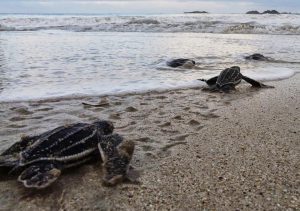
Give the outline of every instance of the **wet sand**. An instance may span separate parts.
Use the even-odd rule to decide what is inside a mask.
[[[25,134],[38,134],[58,126],[75,122],[90,122],[100,118],[112,120],[116,127],[115,131],[136,142],[136,148],[132,164],[141,174],[139,180],[141,184],[122,184],[112,188],[102,186],[100,163],[90,164],[64,173],[55,184],[45,190],[35,191],[26,189],[13,178],[1,176],[0,185],[0,210],[115,210],[119,209],[134,210],[298,210],[300,203],[299,198],[300,176],[299,162],[300,102],[300,73],[289,80],[268,82],[266,84],[274,85],[276,89],[266,89],[258,90],[249,88],[248,84],[241,84],[235,93],[229,94],[203,92],[199,89],[189,89],[118,96],[107,96],[102,106],[95,107],[81,104],[85,102],[95,104],[99,103],[100,97],[91,97],[80,99],[58,100],[34,102],[4,103],[0,104],[0,116],[1,152]]]

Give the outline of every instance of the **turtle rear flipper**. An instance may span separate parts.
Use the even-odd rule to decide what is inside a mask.
[[[12,155],[6,155],[0,156],[0,174],[4,173],[10,175],[16,174],[21,172],[22,168],[23,167],[19,166],[19,157],[14,154]]]
[[[274,88],[274,86],[272,86],[266,85],[262,83],[248,77],[243,75],[242,78],[244,80],[249,83],[254,87],[261,88]]]
[[[2,155],[4,156],[0,156],[0,168],[5,167],[13,167],[17,165],[19,161],[19,160],[16,156],[12,155]]]
[[[58,165],[51,163],[47,163],[49,164],[39,164],[33,165],[28,168],[22,172],[20,176],[18,177],[18,181],[22,182],[26,188],[35,188],[40,189],[45,188],[52,184],[59,177],[61,173],[61,171],[58,166]]]
[[[29,146],[33,144],[34,142],[40,138],[40,136],[23,136],[20,141],[17,142],[4,151],[1,155],[11,155],[11,154],[20,152],[24,150]]]

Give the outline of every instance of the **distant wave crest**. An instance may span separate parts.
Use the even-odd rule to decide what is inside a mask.
[[[279,34],[300,35],[300,16],[284,15],[280,15],[280,17],[257,15],[259,16],[235,15],[212,15],[207,14],[203,15],[190,15],[180,16],[176,15],[164,16],[113,16],[109,17],[97,16],[75,16],[73,17],[59,16],[20,17],[16,16],[3,18],[0,18],[0,31],[26,31],[49,30],[63,30],[79,32],[154,32],[187,32],[210,33],[241,34]]]

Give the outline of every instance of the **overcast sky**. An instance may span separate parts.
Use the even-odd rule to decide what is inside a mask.
[[[300,12],[300,0],[220,0],[143,0],[0,0],[0,13],[100,13],[106,14],[111,13],[130,14],[157,13],[181,13],[185,11],[204,10],[213,13],[243,13],[250,10],[257,10],[262,11],[268,9],[275,9],[281,12]]]

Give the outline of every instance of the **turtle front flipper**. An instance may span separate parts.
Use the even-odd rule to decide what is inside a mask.
[[[266,85],[262,83],[248,77],[243,75],[242,78],[244,80],[249,83],[254,87],[259,88],[274,88],[274,86],[272,86]]]
[[[207,83],[208,86],[214,86],[216,83],[219,76],[216,76],[207,80],[205,79],[196,79],[202,81]]]
[[[103,168],[104,174],[103,181],[104,185],[111,186],[117,185],[117,184],[127,180],[127,181],[131,181],[130,167],[129,165],[133,155],[134,149],[134,143],[133,141],[125,140],[117,147],[112,157],[107,157],[107,159],[105,163],[103,163]]]
[[[124,140],[123,142],[123,137],[117,134],[113,134],[102,138],[98,146],[103,163],[102,165],[103,169],[103,181],[104,185],[111,186],[115,185],[119,183],[128,179],[129,175],[129,165],[133,155],[134,149],[134,141]]]
[[[48,187],[50,185],[60,176],[61,172],[59,165],[52,163],[39,163],[41,164],[36,164],[31,166],[22,172],[20,176],[18,177],[18,181],[22,182],[26,188],[35,188],[40,189]]]
[[[202,88],[202,91],[217,92],[221,90],[215,85],[217,84],[207,87]]]

